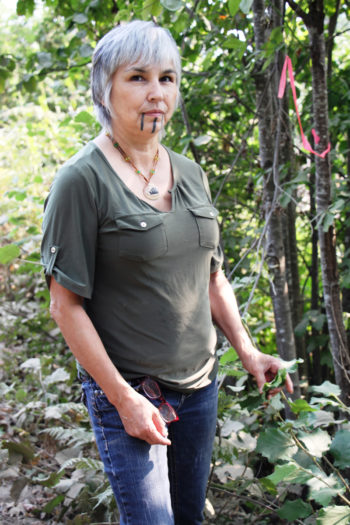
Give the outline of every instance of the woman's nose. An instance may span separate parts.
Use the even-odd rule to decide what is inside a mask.
[[[163,92],[161,84],[158,79],[152,82],[151,82],[149,91],[148,96],[149,100],[161,100],[163,97]]]

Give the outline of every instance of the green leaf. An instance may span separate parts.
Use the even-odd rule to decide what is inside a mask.
[[[54,487],[60,481],[61,477],[65,474],[64,470],[61,469],[57,472],[52,472],[49,476],[45,477],[42,477],[42,475],[39,476],[32,481],[34,481],[39,484],[46,487]]]
[[[317,409],[312,407],[308,404],[306,400],[300,398],[290,404],[291,410],[292,408],[293,413],[298,414],[303,411],[310,412],[317,411]]]
[[[349,524],[350,520],[350,511],[349,507],[343,506],[337,506],[333,505],[335,506],[330,506],[320,510],[317,520],[317,525],[345,525]]]
[[[24,402],[27,398],[27,392],[23,389],[21,388],[16,391],[16,396],[15,396],[17,401],[20,402]]]
[[[79,112],[75,117],[74,120],[75,122],[82,123],[86,124],[90,126],[94,124],[95,123],[95,119],[94,118],[91,114],[84,110],[84,111]]]
[[[20,255],[20,248],[15,244],[9,244],[4,246],[0,247],[0,264],[5,265],[9,264],[10,263]]]
[[[231,16],[235,16],[237,13],[240,7],[241,0],[230,0],[228,1],[228,5],[229,11]]]
[[[227,365],[225,364],[236,362],[238,359],[238,355],[236,351],[232,347],[222,355],[220,359],[220,364],[223,365]]]
[[[276,465],[274,472],[267,477],[270,481],[276,485],[282,481],[289,483],[293,481],[300,476],[300,473],[302,473],[306,479],[305,480],[312,478],[312,474],[306,474],[297,464],[293,462],[289,462],[281,465]]]
[[[9,451],[10,452],[21,455],[26,461],[31,461],[34,457],[35,456],[34,451],[31,444],[27,442],[20,442],[8,441],[4,440],[2,443],[2,448],[8,449]]]
[[[290,522],[292,522],[298,519],[307,517],[313,513],[313,509],[310,504],[305,502],[299,498],[295,500],[291,501],[287,500],[279,510],[277,510],[277,514],[283,519],[285,519]]]
[[[18,16],[29,14],[27,15],[32,15],[34,11],[35,4],[35,0],[18,0],[17,2],[16,11]]]
[[[323,222],[323,230],[324,232],[328,232],[329,228],[333,225],[334,220],[334,216],[332,213],[328,212],[326,212],[325,215]]]
[[[224,41],[223,46],[224,48],[229,49],[235,50],[237,53],[237,57],[240,58],[243,56],[247,46],[246,42],[242,41],[238,38],[237,38],[232,35],[231,35]]]
[[[298,363],[302,363],[304,361],[301,359],[296,359],[289,361],[283,361],[284,368],[279,369],[274,379],[270,382],[265,383],[263,388],[263,392],[266,396],[271,389],[282,387],[285,383],[287,373],[294,373],[297,369]]]
[[[162,13],[163,9],[163,8],[160,1],[158,0],[154,0],[152,3],[151,11],[151,15],[156,17],[160,15]]]
[[[274,484],[267,478],[262,478],[258,480],[260,481],[259,482],[263,487],[266,490],[271,494],[276,495],[278,494],[278,492]]]
[[[291,436],[290,436],[279,429],[271,428],[266,431],[261,433],[258,438],[256,450],[268,459],[272,464],[278,460],[289,459],[297,452],[297,448]]]
[[[59,495],[55,497],[44,506],[42,510],[47,514],[49,514],[65,499],[65,495],[63,494],[59,494]]]
[[[330,396],[334,395],[336,396],[340,396],[341,392],[339,386],[328,381],[324,381],[321,385],[315,386],[310,387],[310,391],[317,393],[323,394],[325,396]]]
[[[350,467],[350,430],[339,430],[335,435],[335,436],[330,447],[330,451],[334,458],[334,465],[343,469]]]
[[[317,410],[317,411],[313,413],[309,413],[308,422],[309,425],[313,428],[321,427],[324,426],[326,427],[335,423],[334,414],[330,412],[328,412],[324,410]],[[337,406],[337,404],[334,405]]]
[[[38,82],[36,77],[32,75],[25,75],[22,81],[22,84],[24,88],[27,92],[32,93],[36,90]]]

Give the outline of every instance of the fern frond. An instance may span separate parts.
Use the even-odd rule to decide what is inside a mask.
[[[93,509],[96,509],[99,505],[103,504],[109,507],[109,506],[114,499],[114,495],[111,487],[109,486],[101,493],[97,494],[94,498],[97,502]]]
[[[92,459],[92,458],[77,457],[75,458],[71,458],[65,461],[61,466],[60,471],[70,468],[74,467],[77,469],[81,469],[97,471],[103,471],[103,462],[99,460]]]
[[[54,439],[58,441],[69,445],[82,446],[93,443],[94,439],[93,433],[91,430],[87,430],[79,428],[68,429],[63,427],[52,427],[52,428],[43,429],[42,433],[45,433],[49,435]]]

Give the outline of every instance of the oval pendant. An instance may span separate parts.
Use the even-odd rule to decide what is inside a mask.
[[[144,187],[143,192],[144,196],[149,199],[152,200],[158,199],[160,195],[159,189],[154,184],[150,183]]]

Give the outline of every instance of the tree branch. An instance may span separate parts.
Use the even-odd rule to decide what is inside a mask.
[[[310,23],[310,18],[308,14],[293,0],[287,0],[287,1],[289,5],[296,13],[296,14],[302,18],[306,26],[308,26]]]

